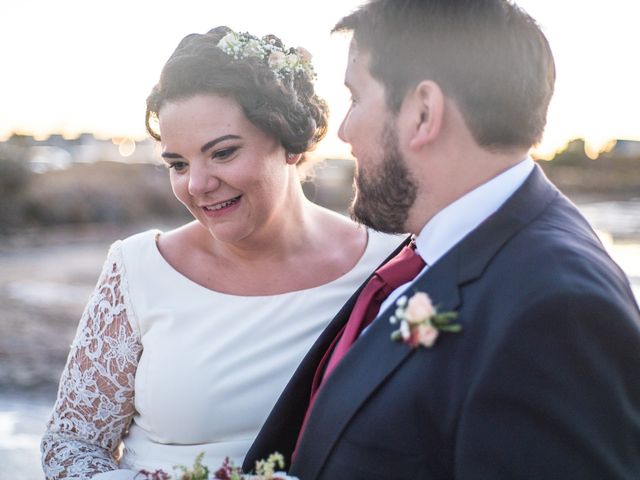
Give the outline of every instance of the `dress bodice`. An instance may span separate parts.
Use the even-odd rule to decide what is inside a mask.
[[[60,478],[74,469],[103,473],[93,478],[133,478],[125,476],[140,469],[171,471],[175,464],[190,465],[198,453],[205,452],[204,463],[216,468],[227,455],[239,464],[293,372],[316,338],[351,294],[400,242],[401,238],[370,231],[366,250],[355,266],[339,278],[316,287],[268,296],[239,296],[212,291],[192,281],[175,270],[161,255],[156,244],[157,230],[150,230],[117,242],[112,246],[96,290],[83,315],[61,382],[61,389],[43,444],[43,457],[48,479]],[[124,453],[119,463],[114,460],[114,450],[124,440]]]

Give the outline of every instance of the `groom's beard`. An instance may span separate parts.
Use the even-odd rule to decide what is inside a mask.
[[[391,122],[386,122],[382,136],[382,159],[380,164],[376,166],[369,166],[367,170],[358,168],[354,180],[356,191],[356,196],[350,208],[351,217],[356,221],[382,232],[393,233],[406,233],[405,227],[410,209],[415,201],[417,193],[417,186],[410,176],[406,163],[399,150],[397,135]]]

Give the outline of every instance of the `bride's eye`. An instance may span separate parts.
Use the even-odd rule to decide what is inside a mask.
[[[185,170],[187,168],[188,164],[185,162],[180,161],[176,161],[168,164],[167,166],[169,169],[173,169],[177,172],[181,172]]]
[[[226,160],[230,158],[238,149],[238,147],[230,147],[214,152],[212,158],[216,160]]]

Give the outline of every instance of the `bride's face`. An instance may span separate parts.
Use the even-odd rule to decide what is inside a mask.
[[[226,242],[235,243],[264,231],[267,227],[278,223],[276,217],[287,211],[287,194],[292,174],[296,175],[295,166],[287,164],[286,153],[278,141],[251,123],[235,100],[213,95],[199,95],[191,98],[166,104],[159,111],[159,122],[163,158],[170,170],[170,179],[174,195],[214,237]]]

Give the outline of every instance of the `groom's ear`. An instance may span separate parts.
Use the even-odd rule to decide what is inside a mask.
[[[424,80],[418,84],[405,100],[405,106],[408,110],[410,131],[409,138],[409,148],[416,151],[421,149],[426,145],[432,142],[440,133],[442,127],[445,102],[444,94],[438,84],[430,80]]]

